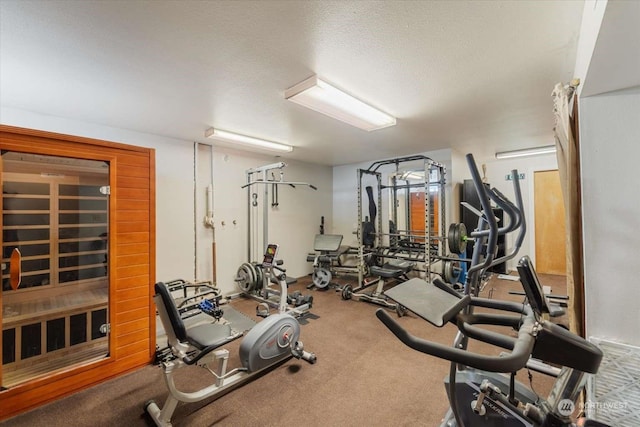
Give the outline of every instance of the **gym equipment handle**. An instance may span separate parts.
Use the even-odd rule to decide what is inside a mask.
[[[481,203],[482,209],[486,214],[486,219],[489,231],[487,240],[486,259],[481,263],[476,265],[472,265],[467,272],[468,276],[475,272],[486,269],[490,267],[496,252],[498,232],[498,226],[494,215],[490,214],[492,210],[488,195],[477,168],[473,155],[469,153],[465,156],[472,178],[473,183]],[[471,237],[475,237],[475,233],[471,233]]]
[[[532,352],[535,341],[533,334],[533,328],[535,321],[534,315],[530,308],[526,307],[522,324],[518,331],[518,337],[515,341],[512,352],[506,356],[491,356],[475,353],[465,350],[451,347],[419,338],[412,335],[403,328],[383,309],[378,309],[375,314],[397,338],[412,349],[460,364],[491,372],[515,372],[525,366]]]

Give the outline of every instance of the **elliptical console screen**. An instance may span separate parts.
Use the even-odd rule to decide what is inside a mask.
[[[278,245],[276,244],[268,244],[267,248],[265,252],[263,261],[262,265],[267,267],[272,266],[274,262],[278,249]]]
[[[549,308],[547,305],[547,301],[535,270],[529,257],[525,255],[520,260],[517,267],[524,290],[530,305],[539,317],[543,313],[549,313]]]

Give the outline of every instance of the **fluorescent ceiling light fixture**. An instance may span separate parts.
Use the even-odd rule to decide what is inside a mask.
[[[395,125],[396,118],[373,107],[334,87],[316,76],[312,76],[285,91],[285,98],[293,102],[354,126],[367,131],[372,131]]]
[[[495,155],[496,159],[504,159],[520,157],[532,156],[546,154],[552,154],[556,152],[556,145],[549,145],[545,146],[523,149],[510,151],[501,152],[497,152]]]
[[[403,180],[420,180],[424,181],[425,176],[424,171],[406,171],[401,174],[400,179]]]
[[[290,152],[294,151],[292,146],[242,135],[218,129],[210,128],[205,131],[205,137],[229,143],[261,148],[271,150],[285,152]]]

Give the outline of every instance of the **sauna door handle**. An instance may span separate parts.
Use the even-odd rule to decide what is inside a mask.
[[[10,284],[12,289],[17,290],[21,283],[21,254],[18,248],[14,248],[11,255],[10,262]]]

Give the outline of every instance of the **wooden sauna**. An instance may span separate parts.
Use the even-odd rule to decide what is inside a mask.
[[[151,290],[155,279],[155,152],[151,149],[110,142],[5,126],[0,126],[0,170],[2,190],[2,291],[0,295],[0,314],[2,361],[0,372],[0,420],[98,383],[149,363],[155,350],[155,316]]]

